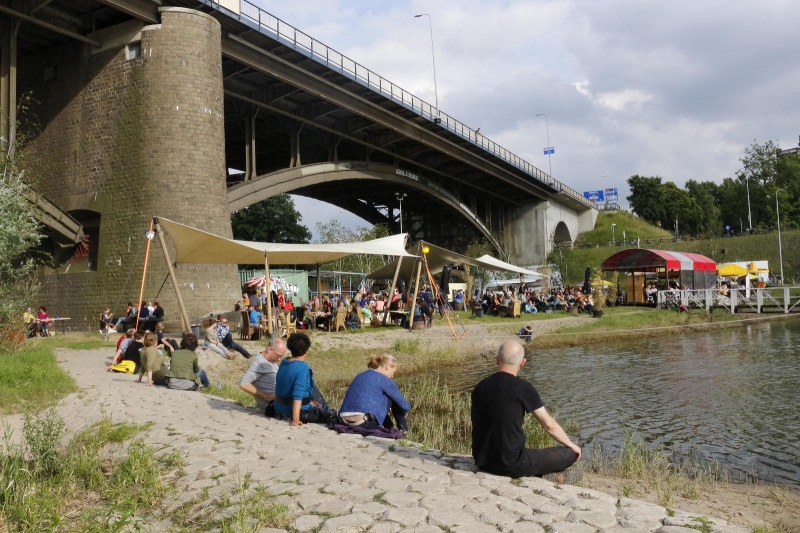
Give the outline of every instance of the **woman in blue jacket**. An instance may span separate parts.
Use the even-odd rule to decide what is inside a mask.
[[[408,425],[405,418],[412,408],[392,379],[397,368],[396,359],[390,355],[378,355],[370,357],[367,370],[357,375],[348,389],[341,408],[340,416],[345,423],[352,426],[359,426],[365,429],[373,429],[379,426],[389,428],[393,427],[392,415],[398,428],[404,431],[408,431]]]

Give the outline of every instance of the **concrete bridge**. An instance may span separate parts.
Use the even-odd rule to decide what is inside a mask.
[[[396,193],[405,193],[402,227],[414,237],[460,250],[480,236],[527,264],[543,262],[553,243],[572,241],[579,232],[593,228],[597,210],[582,196],[452,117],[245,0],[0,0],[2,139],[14,139],[20,95],[32,94],[40,128],[21,130],[34,138],[30,146],[41,180],[38,192],[83,225],[84,243],[73,248],[53,234],[51,250],[60,264],[45,275],[44,301],[86,321],[104,305],[118,306],[136,295],[143,259],[143,235],[151,215],[160,214],[226,236],[231,235],[229,213],[283,191],[317,198],[353,212],[372,223],[384,222],[399,231]],[[195,295],[189,302],[194,314],[229,308],[239,295],[232,268],[183,265],[178,273]],[[151,276],[145,297],[154,298],[166,271],[157,267]],[[171,290],[162,293],[169,302]]]

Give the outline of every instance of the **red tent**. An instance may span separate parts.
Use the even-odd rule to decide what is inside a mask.
[[[716,262],[702,255],[693,253],[633,248],[620,251],[607,258],[601,265],[602,271],[623,271],[626,275],[626,298],[629,303],[645,301],[644,284],[654,283],[661,289],[667,289],[669,283],[677,283],[681,288],[692,289],[708,289],[716,287]]]

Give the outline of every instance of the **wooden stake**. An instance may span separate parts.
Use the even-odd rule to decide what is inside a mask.
[[[175,291],[183,325],[183,331],[186,333],[192,333],[190,322],[185,307],[179,287],[177,278],[171,262],[169,254],[158,219],[154,216],[153,220],[155,224],[156,232],[158,236],[173,286]]]
[[[398,256],[398,261],[392,281],[389,293],[388,301],[390,301],[385,302],[384,314],[382,322],[382,325],[386,325],[386,322],[389,315],[389,310],[391,302],[396,285],[400,270],[402,261],[402,256]]]
[[[137,304],[138,308],[136,319],[135,328],[138,332],[139,319],[141,311],[144,288],[146,277],[149,260],[149,256],[152,239],[151,240],[150,235],[153,231],[154,223],[154,218],[151,218],[150,223],[149,230],[147,234],[147,241],[145,259],[144,258],[143,274],[140,289],[139,299]]]
[[[270,276],[269,264],[268,257],[268,253],[269,252],[265,251],[265,278],[267,298],[266,297],[267,309],[267,324],[268,322],[267,330],[271,338],[273,332],[272,317],[272,298]]]

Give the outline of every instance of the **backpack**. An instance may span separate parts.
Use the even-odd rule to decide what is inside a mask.
[[[117,372],[131,374],[135,373],[136,364],[134,361],[128,360],[122,360],[119,364],[113,365],[111,368],[112,371]]]

